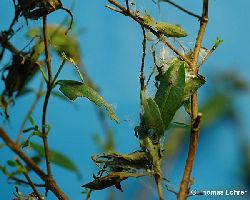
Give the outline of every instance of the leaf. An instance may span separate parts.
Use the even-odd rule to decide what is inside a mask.
[[[178,122],[171,122],[168,128],[168,129],[179,128],[190,128],[191,126],[187,124]]]
[[[217,37],[215,41],[214,40],[214,44],[212,48],[214,50],[218,48],[221,43],[223,43],[223,40],[218,37]]]
[[[157,104],[160,110],[163,121],[166,129],[173,118],[177,110],[179,109],[183,102],[183,98],[185,82],[185,66],[184,62],[179,61],[175,61],[164,74],[160,81],[160,84],[155,96],[155,101]]]
[[[143,94],[142,97],[142,103],[143,109],[142,118],[143,122],[148,130],[152,128],[159,137],[163,135],[164,133],[165,128],[164,125],[159,108],[155,101],[151,98],[148,98],[146,99]]]
[[[121,181],[125,180],[130,177],[138,178],[139,177],[145,176],[148,174],[140,174],[124,172],[111,172],[111,173],[104,177],[102,177],[98,178],[93,181],[86,184],[82,185],[82,187],[88,188],[92,190],[101,190],[110,187],[114,185],[115,186],[122,191],[120,183]]]
[[[146,24],[160,33],[164,34],[167,37],[186,37],[188,35],[185,31],[180,25],[175,25],[163,22],[158,22],[153,19],[150,15],[146,14],[145,16],[141,17],[140,17],[144,22]]]
[[[50,44],[50,45],[57,53],[61,58],[62,56],[62,52],[64,52],[65,53],[67,57],[72,58],[76,63],[78,67],[81,64],[79,44],[75,36],[65,35],[66,30],[65,28],[58,25],[51,25],[49,26],[48,27],[48,33]],[[43,38],[42,32],[42,28],[33,28],[28,30],[27,35],[30,39],[35,37],[39,38]],[[37,51],[40,51],[42,47],[37,46]]]
[[[206,82],[204,77],[200,75],[199,75],[196,77],[191,79],[185,83],[184,92],[183,101],[187,101],[191,96],[193,94]]]
[[[74,172],[80,177],[81,177],[81,174],[79,170],[70,158],[61,153],[57,151],[53,150],[50,149],[49,152],[51,162],[59,166]],[[30,142],[30,145],[34,151],[36,151],[40,156],[45,157],[44,148],[44,147],[36,143]]]
[[[98,106],[100,107],[104,106],[107,111],[110,118],[118,123],[120,123],[118,118],[112,109],[112,108],[96,91],[90,87],[85,84],[84,83],[72,80],[61,80],[56,83],[56,84],[60,85],[60,90],[65,96],[74,101],[77,97],[85,97],[87,98]]]
[[[227,93],[227,94],[217,92],[213,95],[210,95],[210,98],[208,98],[206,103],[202,106],[201,111],[203,114],[202,118],[203,116],[202,122],[203,126],[208,126],[213,123],[221,117],[228,113],[231,108],[232,110],[232,101],[230,97],[230,94]]]
[[[110,153],[98,155],[93,156],[92,159],[95,163],[99,165],[101,164],[106,167],[109,167],[110,170],[115,171],[124,171],[128,172],[132,170],[132,171],[138,169],[142,169],[146,170],[151,168],[150,160],[148,158],[148,153],[147,153],[143,151],[138,151],[128,154]]]
[[[12,160],[8,160],[7,163],[9,166],[14,167],[18,167],[18,163],[17,162]]]
[[[173,25],[168,23],[162,22],[157,22],[155,26],[155,29],[159,31],[159,32],[163,34],[167,37],[186,37],[188,35],[185,31],[180,25]]]

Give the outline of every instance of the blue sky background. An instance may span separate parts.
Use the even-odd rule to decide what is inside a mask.
[[[141,28],[133,21],[123,16],[106,9],[107,1],[91,0],[93,1],[75,1],[74,12],[76,29],[86,29],[83,33],[79,35],[82,59],[91,78],[101,90],[104,98],[112,104],[121,121],[120,126],[111,121],[108,122],[115,132],[117,152],[128,153],[138,149],[138,142],[134,135],[133,128],[139,121],[139,71],[141,59],[141,45],[142,39]],[[81,186],[92,179],[92,174],[97,171],[89,156],[101,152],[93,141],[93,133],[103,134],[96,113],[95,106],[86,100],[78,99],[74,105],[53,97],[49,103],[48,120],[52,127],[49,142],[50,147],[66,154],[76,163],[83,175],[83,179],[79,180],[73,173],[53,165],[53,173],[60,186],[71,199],[84,199]],[[210,19],[204,42],[204,46],[211,47],[217,35],[225,41],[210,58],[202,68],[200,73],[206,76],[207,84],[201,89],[202,99],[209,93],[209,88],[213,83],[213,77],[218,74],[233,70],[240,73],[243,79],[250,81],[249,74],[249,61],[250,27],[248,22],[250,18],[250,2],[243,0],[235,1],[219,0],[210,0]],[[196,158],[193,175],[196,179],[194,188],[198,190],[220,190],[229,189],[246,190],[241,178],[241,174],[238,164],[241,158],[237,136],[237,131],[229,120],[221,120],[201,133],[201,138]],[[158,20],[181,24],[191,37],[182,40],[184,44],[191,47],[194,42],[199,23],[193,18],[182,13],[166,4],[162,3],[160,15],[157,7],[149,0],[137,1],[137,9],[149,9],[150,13]],[[11,137],[15,138],[21,124],[22,120],[34,97],[33,95],[27,95],[16,102],[15,106],[10,110],[11,120],[10,125],[0,120]],[[235,105],[241,118],[242,130],[249,145],[250,142],[250,127],[249,120],[250,116],[249,95],[240,93],[235,99]],[[121,183],[125,191],[122,195],[118,190],[114,193],[119,195],[119,199],[135,199],[136,191],[146,187],[144,179],[134,181],[130,180]],[[169,173],[167,178],[171,180],[171,184],[177,189],[181,179],[187,152],[182,150],[175,161],[175,168]],[[0,4],[0,30],[6,30],[13,17],[12,1],[2,0]],[[12,199],[13,185],[6,183],[6,178],[0,173],[0,199]],[[199,13],[202,1],[194,0],[192,1],[175,1],[195,12]],[[62,10],[49,15],[49,23],[60,23],[65,14]],[[74,69],[68,64],[64,69],[61,78],[69,79],[75,77]],[[0,150],[1,164],[14,156],[6,147]],[[13,43],[22,48],[28,42],[23,39],[22,31],[13,38]],[[96,191],[92,195],[92,199],[106,199],[107,191]],[[32,116],[40,124],[42,103],[40,103]],[[30,26],[39,26],[43,23],[39,20],[30,22]],[[245,198],[223,196],[219,199],[243,199]],[[72,1],[64,0],[64,6],[68,7],[72,6]],[[155,191],[147,197],[157,200]],[[59,62],[54,58],[53,67],[59,67]],[[23,192],[30,192],[30,188],[20,187]],[[214,197],[196,197],[196,199],[214,199]],[[38,78],[31,83],[36,87],[38,86]],[[175,199],[172,194],[166,193],[169,199]],[[56,199],[53,195],[49,193],[48,199]],[[26,25],[23,21],[19,23]],[[0,85],[2,91],[3,84]],[[125,121],[129,118],[130,122]]]

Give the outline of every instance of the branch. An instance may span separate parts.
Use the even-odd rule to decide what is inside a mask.
[[[185,13],[187,13],[189,15],[199,19],[200,21],[202,17],[196,14],[195,14],[192,12],[184,8],[173,2],[169,0],[159,0],[158,3],[158,4],[162,1],[170,4],[177,8]]]
[[[64,193],[58,186],[52,177],[48,177],[43,170],[41,170],[39,166],[22,151],[16,143],[12,141],[4,130],[0,127],[0,137],[11,150],[15,153],[26,163],[28,167],[34,171],[45,183],[46,187],[53,192],[58,199],[62,200],[66,200],[68,199],[66,195]]]
[[[35,108],[39,102],[39,101],[42,96],[43,80],[43,78],[40,83],[39,89],[36,94],[36,96],[33,102],[24,119],[21,125],[16,141],[17,145],[19,143],[22,137],[23,131],[26,124],[29,118],[29,117],[33,112]]]
[[[154,177],[155,177],[155,181],[157,186],[158,196],[159,194],[159,200],[164,200],[163,192],[161,182],[161,178],[159,174],[155,174]]]
[[[181,54],[166,38],[166,37],[159,32],[154,30],[151,26],[147,24],[137,15],[131,12],[130,12],[124,7],[115,0],[108,0],[108,2],[109,2],[121,10],[118,12],[126,16],[128,16],[145,28],[147,29],[155,35],[162,43],[170,48],[180,59],[184,61],[188,64],[190,65],[191,63],[189,59],[184,55]]]
[[[49,155],[49,151],[47,134],[46,129],[46,116],[48,103],[52,88],[53,82],[52,71],[50,54],[49,53],[48,37],[47,28],[47,16],[43,16],[43,29],[44,41],[46,61],[48,76],[47,89],[43,106],[42,123],[42,136],[45,154],[46,164],[48,177],[51,177],[51,169]]]
[[[23,173],[28,182],[28,183],[31,187],[33,191],[36,195],[36,196],[39,200],[43,200],[43,198],[37,190],[34,184],[31,180],[27,172],[28,171],[23,171]],[[21,162],[20,162],[18,158],[17,157],[16,161],[23,169],[24,167]]]
[[[191,97],[191,110],[192,124],[190,140],[188,156],[186,163],[182,180],[180,186],[180,190],[178,194],[178,200],[186,200],[188,193],[188,187],[190,180],[191,174],[192,172],[195,155],[197,149],[199,136],[200,132],[200,123],[201,115],[198,111],[198,94],[196,91]],[[193,53],[193,59],[190,66],[191,66],[196,76],[197,75],[198,75],[199,66],[198,64],[198,60],[203,38],[204,37],[208,21],[208,8],[209,0],[203,0],[203,7],[202,18],[200,22],[200,27],[196,41],[196,42]]]
[[[146,49],[147,43],[145,30],[143,26],[142,27],[143,34],[143,38],[142,47],[143,45],[142,54],[141,66],[140,73],[140,82],[141,90],[142,92],[145,88],[144,83],[145,79],[144,70],[145,65]]]

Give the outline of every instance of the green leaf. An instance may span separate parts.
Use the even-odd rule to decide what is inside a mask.
[[[7,163],[9,166],[14,167],[18,167],[18,163],[17,162],[12,160],[8,160]]]
[[[201,111],[203,115],[202,118],[203,116],[202,122],[203,126],[208,126],[213,123],[221,117],[226,115],[232,108],[232,99],[230,98],[230,94],[227,93],[223,94],[225,93],[216,92],[216,93],[212,95],[210,93],[210,97],[208,98],[206,103],[202,106]]]
[[[146,99],[143,94],[142,97],[142,101],[143,111],[142,118],[143,122],[148,130],[151,129],[155,130],[154,131],[159,137],[163,135],[164,133],[165,128],[164,125],[159,108],[155,101],[151,98],[148,98]]]
[[[96,91],[87,85],[81,82],[76,81],[72,80],[61,80],[56,83],[56,84],[60,85],[60,90],[65,96],[74,101],[77,97],[85,97],[87,98],[101,108],[103,105],[108,112],[110,118],[118,123],[120,123],[118,118],[112,109],[112,108]]]
[[[175,25],[163,22],[158,22],[153,19],[150,15],[146,14],[145,16],[141,17],[140,17],[144,22],[146,24],[160,33],[164,34],[167,37],[186,37],[188,35],[185,31],[180,25]]]
[[[51,162],[54,163],[54,164],[69,170],[74,172],[79,176],[81,176],[81,174],[79,170],[70,158],[59,152],[51,149],[50,148],[49,153]],[[30,142],[30,145],[40,156],[45,157],[44,148],[44,147],[36,143]]]
[[[61,58],[62,56],[61,52],[64,52],[68,57],[73,59],[79,67],[81,63],[80,58],[80,54],[79,45],[77,40],[75,36],[64,35],[67,30],[63,27],[56,25],[51,25],[49,26],[48,27],[48,33],[50,44],[50,45],[57,53]],[[30,30],[26,33],[29,38],[33,38],[35,37],[39,38],[43,38],[42,32],[42,28],[36,28],[32,29],[28,29]],[[42,50],[42,47],[38,46],[36,51],[39,52]]]
[[[185,83],[185,63],[180,61],[175,61],[164,74],[160,81],[160,84],[155,96],[155,101],[157,104],[160,110],[163,121],[166,129],[173,118],[177,110],[179,109],[183,102],[183,98]]]
[[[217,49],[219,45],[224,41],[218,37],[217,37],[215,41],[214,40],[214,44],[212,48],[213,50]]]
[[[188,35],[183,28],[179,25],[175,25],[163,22],[157,22],[155,25],[155,29],[162,33],[163,34],[167,37],[186,37]]]
[[[187,124],[179,122],[171,122],[168,128],[168,129],[179,128],[190,128],[191,126]]]
[[[191,79],[185,83],[184,92],[183,101],[187,101],[191,96],[193,94],[206,82],[204,77],[200,75],[199,75],[196,77]]]

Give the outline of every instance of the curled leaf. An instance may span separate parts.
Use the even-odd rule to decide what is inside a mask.
[[[191,96],[193,94],[206,82],[204,77],[200,75],[199,75],[196,77],[191,79],[187,82],[185,84],[184,90],[183,101],[187,101]]]
[[[106,167],[108,167],[113,171],[127,171],[127,172],[132,170],[133,171],[139,169],[149,169],[150,167],[150,160],[148,159],[148,155],[146,152],[142,151],[138,151],[128,154],[109,153],[100,155],[96,155],[92,157],[92,159],[97,165],[102,164]]]
[[[82,185],[82,187],[88,188],[92,190],[101,190],[109,187],[114,186],[122,191],[121,187],[120,182],[127,179],[127,178],[132,177],[136,178],[148,175],[149,174],[140,174],[124,172],[111,172],[111,173],[104,177],[102,177],[98,178],[93,181],[86,184]]]
[[[143,94],[142,96],[142,103],[143,109],[142,118],[143,122],[148,130],[152,129],[159,137],[163,135],[164,133],[165,128],[164,125],[159,108],[158,107],[158,106],[154,100],[155,99],[149,98],[145,98]]]
[[[118,123],[120,123],[118,118],[114,112],[112,108],[96,91],[87,85],[81,82],[76,81],[72,80],[61,80],[56,83],[56,84],[60,85],[60,88],[59,88],[62,93],[71,100],[75,101],[74,100],[79,97],[85,97],[87,98],[98,106],[101,107],[103,107],[104,106],[107,111],[110,118]]]

